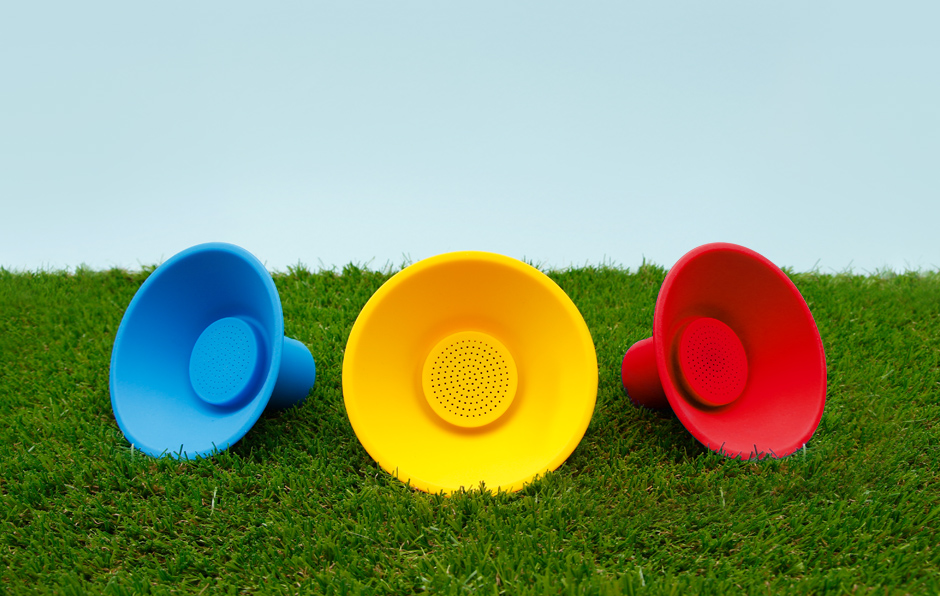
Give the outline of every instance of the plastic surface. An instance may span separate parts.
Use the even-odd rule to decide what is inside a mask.
[[[508,257],[484,252],[456,252],[425,259],[396,274],[371,297],[354,324],[345,351],[343,366],[343,396],[352,427],[368,453],[389,473],[423,491],[448,493],[461,489],[518,490],[534,478],[561,465],[584,435],[593,411],[597,390],[597,361],[593,342],[584,320],[570,298],[546,276],[529,265]],[[452,378],[448,391],[456,392],[443,414],[428,401],[436,398],[427,386],[443,380],[427,371],[428,361],[465,372]],[[457,352],[460,339],[480,341],[467,351]],[[509,378],[514,367],[517,375],[515,390],[499,377]],[[512,403],[499,412],[503,393]],[[493,417],[477,425],[474,416]],[[469,421],[459,419],[475,407]]]
[[[268,409],[285,409],[301,403],[305,400],[315,381],[316,375],[315,361],[310,351],[304,344],[293,338],[284,337],[281,361],[280,371],[268,405]]]
[[[748,372],[746,353],[740,340],[731,328],[720,321],[709,317],[693,318],[678,334],[678,343],[676,347],[676,360],[680,379],[690,395],[706,406],[723,406],[735,401],[742,393],[746,384]]]
[[[657,367],[656,354],[652,336],[636,343],[628,349],[622,362],[622,381],[628,396],[634,406],[652,409],[665,409],[670,407],[662,385]]]
[[[302,344],[284,337],[281,304],[273,281],[261,263],[246,250],[229,244],[212,243],[192,247],[176,255],[154,271],[137,292],[124,315],[113,346],[110,373],[111,402],[115,417],[127,440],[144,453],[157,457],[166,455],[185,458],[210,455],[234,444],[255,424],[283,377],[286,388],[276,405],[289,405],[303,401],[315,381],[315,370],[310,353]]]
[[[446,337],[431,350],[424,364],[422,374],[422,389],[429,404],[442,419],[459,426],[473,428],[490,424],[504,414],[513,402],[518,384],[518,372],[511,354],[498,340],[486,334],[473,331],[464,331]]]
[[[824,409],[826,390],[826,366],[823,345],[809,308],[790,279],[767,259],[747,248],[731,244],[719,243],[703,245],[685,254],[668,273],[657,298],[652,337],[639,342],[624,355],[623,382],[632,402],[653,407],[663,404],[658,395],[663,395],[684,426],[706,447],[732,457],[783,457],[795,451],[808,441],[817,428]],[[683,331],[705,318],[718,321],[739,341],[745,360],[742,371],[738,350],[724,331],[713,346],[704,348],[717,365],[717,376],[709,389],[707,378],[704,393],[720,397],[713,406],[694,391],[693,359],[681,353]]]
[[[250,324],[237,317],[227,317],[210,324],[200,335],[191,351],[189,371],[190,379],[197,396],[207,403],[218,406],[236,406],[256,392],[260,374],[264,372],[262,364],[263,356],[259,350],[258,339]]]

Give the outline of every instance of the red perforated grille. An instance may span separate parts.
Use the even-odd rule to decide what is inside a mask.
[[[738,398],[743,391],[747,381],[747,358],[741,341],[730,327],[715,318],[699,318],[688,325],[682,333],[679,344],[679,365],[687,387],[697,399],[709,405],[724,405]]]

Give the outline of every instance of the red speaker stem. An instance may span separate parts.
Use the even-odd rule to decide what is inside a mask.
[[[622,382],[633,405],[654,409],[666,409],[670,407],[659,376],[656,360],[656,354],[652,336],[636,343],[626,352],[622,364]]]

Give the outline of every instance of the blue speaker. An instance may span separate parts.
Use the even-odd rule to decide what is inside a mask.
[[[243,437],[267,408],[282,409],[303,402],[315,382],[316,369],[312,355],[302,343],[284,336],[283,315],[278,292],[269,273],[251,253],[237,246],[219,243],[197,245],[177,254],[155,270],[141,286],[125,312],[113,346],[110,371],[111,402],[115,418],[126,439],[139,450],[156,457],[194,458],[224,450]]]

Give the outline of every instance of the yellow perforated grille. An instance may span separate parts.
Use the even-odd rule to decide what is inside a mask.
[[[422,380],[426,399],[437,414],[449,422],[463,427],[478,427],[489,423],[501,416],[508,408],[515,395],[517,384],[517,373],[514,361],[505,346],[491,336],[478,332],[462,332],[447,337],[431,350],[425,363]]]

